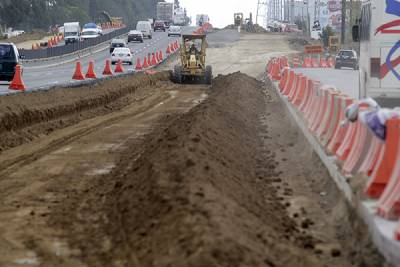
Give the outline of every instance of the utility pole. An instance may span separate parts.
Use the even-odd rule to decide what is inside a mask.
[[[344,45],[345,41],[346,31],[345,26],[346,28],[346,0],[342,0],[342,12],[341,29],[341,42],[342,46]]]

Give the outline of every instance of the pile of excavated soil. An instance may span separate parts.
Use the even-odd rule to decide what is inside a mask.
[[[49,91],[40,91],[28,93],[24,93],[6,96],[0,98],[0,134],[2,137],[0,140],[0,152],[31,141],[40,137],[47,135],[57,129],[63,128],[89,118],[113,112],[120,109],[134,101],[138,101],[153,93],[158,88],[158,83],[169,80],[170,76],[170,72],[163,72],[151,75],[140,74],[117,79],[107,80],[95,85],[72,88],[56,88]]]
[[[156,130],[148,136],[144,146],[133,143],[123,152],[120,161],[111,173],[98,176],[82,187],[66,192],[65,199],[52,209],[48,221],[49,226],[63,230],[74,255],[89,266],[250,266],[312,267],[317,266],[379,266],[380,258],[370,246],[366,233],[364,238],[360,239],[357,249],[341,252],[340,241],[341,237],[347,245],[355,241],[357,236],[352,239],[351,224],[346,222],[346,207],[334,212],[330,209],[339,205],[341,200],[326,171],[316,156],[311,153],[306,157],[304,140],[285,114],[281,104],[273,91],[263,89],[262,83],[243,74],[237,73],[217,77],[207,100],[189,112],[176,119],[166,129]],[[301,197],[316,205],[298,204],[302,213],[295,212],[296,197]],[[343,219],[342,229],[336,228],[334,217]],[[329,190],[327,199],[321,200],[319,190]],[[283,131],[277,132],[272,129],[278,126],[285,127]],[[301,165],[298,156],[309,160]],[[328,246],[332,243],[337,243],[338,247]],[[349,235],[339,237],[340,232]],[[299,169],[290,168],[291,163]],[[352,222],[357,220],[353,214]]]

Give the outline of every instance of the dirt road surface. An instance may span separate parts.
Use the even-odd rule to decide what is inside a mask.
[[[104,82],[93,86],[71,89],[61,89],[0,98],[0,149],[0,266],[60,266],[64,267],[93,266],[156,266],[250,266],[314,267],[386,266],[371,244],[364,225],[345,203],[325,169],[285,111],[270,83],[254,79],[263,77],[267,57],[276,53],[291,53],[284,36],[264,34],[241,35],[224,44],[224,33],[210,47],[211,60],[216,73],[225,74],[241,69],[244,73],[217,76],[212,87],[201,85],[179,85],[169,82],[170,72],[162,72],[152,75],[142,74]]]

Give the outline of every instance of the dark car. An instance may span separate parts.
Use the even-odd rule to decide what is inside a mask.
[[[19,62],[19,59],[24,57],[23,56],[19,57],[18,51],[15,45],[11,43],[0,43],[0,81],[10,81],[13,79],[15,72],[16,66]]]
[[[166,29],[166,26],[164,22],[165,21],[155,21],[154,26],[154,31],[164,31],[165,33]]]
[[[340,69],[343,67],[351,68],[355,70],[357,70],[359,69],[359,65],[358,61],[357,54],[354,50],[341,50],[336,57],[335,68],[336,69]]]
[[[133,41],[137,41],[143,43],[143,33],[139,31],[133,30],[129,32],[128,37],[128,43]]]
[[[115,48],[120,47],[127,47],[125,40],[121,39],[114,39],[111,41],[110,48],[110,53],[112,53],[113,52]]]

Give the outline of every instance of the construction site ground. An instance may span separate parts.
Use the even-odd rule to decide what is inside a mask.
[[[271,83],[265,79],[265,65],[268,57],[291,53],[286,37],[274,34],[238,34],[228,30],[211,35],[207,61],[214,67],[215,79],[212,86],[175,84],[170,81],[170,73],[166,70],[153,75],[140,74],[107,81],[91,86],[13,95],[0,98],[0,219],[0,266],[56,266],[67,267],[90,266],[140,267],[145,266],[187,266],[206,267],[216,266],[347,267],[353,266],[374,267],[386,265],[371,243],[364,224],[348,206],[320,161],[286,112]],[[168,69],[175,64],[172,60],[161,68]]]

